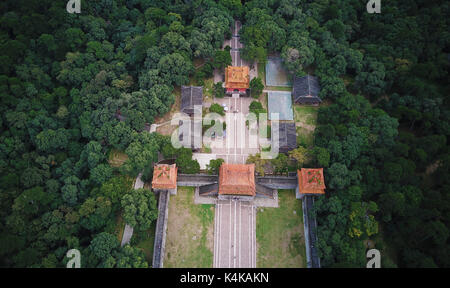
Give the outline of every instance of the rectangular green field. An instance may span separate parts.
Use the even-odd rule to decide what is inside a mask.
[[[302,206],[301,200],[295,199],[295,190],[279,190],[278,194],[279,204],[279,208],[258,208],[256,223],[257,255],[257,268],[302,268],[306,267],[306,252],[304,240],[304,232]]]
[[[314,136],[313,132],[305,128],[301,127],[296,127],[297,137],[297,145],[300,145],[306,148],[310,148],[313,147],[314,143]]]
[[[257,64],[258,70],[258,78],[260,78],[263,82],[265,86],[265,64],[261,63],[259,63]]]
[[[296,124],[297,138],[297,144],[308,148],[314,146],[314,132],[316,125],[317,121],[318,107],[306,106],[294,105],[294,116]]]
[[[315,126],[316,124],[317,119],[318,107],[294,105],[295,117],[295,121],[298,122],[306,124]]]
[[[287,91],[291,92],[292,91],[292,87],[288,86],[290,87],[274,86],[266,86],[265,90],[281,91]]]
[[[169,208],[168,223],[166,241],[164,267],[169,268],[212,268],[213,264],[214,226],[214,205],[198,204],[194,204],[194,187],[179,187],[176,195],[170,197]]]

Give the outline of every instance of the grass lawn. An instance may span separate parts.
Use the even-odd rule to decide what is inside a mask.
[[[260,78],[265,86],[265,64],[261,63],[259,63],[257,64],[258,74],[258,78]]]
[[[123,152],[113,148],[113,149],[110,150],[108,157],[108,163],[109,163],[111,167],[120,167],[128,158],[128,156]]]
[[[296,126],[297,136],[297,144],[307,147],[312,147],[314,143],[314,130],[316,126],[318,110],[318,107],[310,106],[304,106],[294,105],[294,118],[296,123],[300,123],[300,127]]]
[[[283,91],[287,91],[291,92],[292,91],[292,87],[280,86],[266,86],[266,90]]]
[[[311,131],[302,127],[296,127],[297,137],[297,145],[300,145],[306,147],[312,147],[314,144],[314,132]]]
[[[294,107],[295,121],[309,125],[316,125],[318,111],[318,107],[310,106],[304,106],[294,105]]]
[[[256,223],[257,255],[257,268],[302,268],[306,267],[306,252],[304,238],[303,218],[301,201],[296,199],[294,190],[279,190],[278,196],[280,208],[258,208]]]
[[[206,144],[205,144],[202,146],[201,153],[211,153],[212,151],[211,147],[210,147]]]
[[[213,264],[214,222],[214,205],[198,205],[194,204],[194,187],[179,187],[178,192],[176,196],[171,196],[169,207],[168,226],[167,231],[165,253],[164,267],[169,268],[179,267],[202,268],[212,268]]]
[[[213,85],[214,85],[214,77],[207,79],[204,80],[203,91],[203,101],[206,102],[212,102],[214,89]]]

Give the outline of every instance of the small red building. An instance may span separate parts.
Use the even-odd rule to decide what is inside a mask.
[[[310,169],[302,168],[301,170],[297,170],[298,180],[298,189],[297,194],[298,198],[302,198],[303,195],[318,195],[325,194],[325,188],[326,188],[324,180],[323,172],[323,168]]]
[[[255,179],[255,164],[231,164],[223,163],[220,168],[219,173],[219,196],[222,195],[245,196],[252,197],[256,196]]]
[[[250,78],[249,73],[249,67],[247,66],[238,67],[234,66],[229,66],[225,68],[225,84],[226,94],[246,94],[249,87]]]
[[[154,166],[152,182],[152,189],[156,192],[160,190],[168,190],[172,194],[176,194],[177,188],[177,168],[175,164],[170,165],[166,164],[158,164]]]

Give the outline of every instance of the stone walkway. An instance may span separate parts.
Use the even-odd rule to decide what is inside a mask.
[[[195,188],[194,199],[194,204],[211,204],[215,205],[217,202],[217,197],[215,196],[200,196],[199,193],[199,188],[197,187]]]
[[[207,167],[206,167],[210,162],[212,160],[217,159],[216,154],[208,153],[193,153],[192,159],[198,161],[201,170],[206,170]]]
[[[226,200],[227,201],[220,201],[216,204],[215,219],[214,242],[214,251],[213,268],[256,268],[256,209],[250,202]]]
[[[122,239],[121,246],[123,246],[129,243],[133,234],[134,228],[130,226],[127,224],[126,223],[124,230]]]
[[[123,246],[129,243],[133,234],[134,231],[133,227],[132,227],[127,224],[126,223],[124,230],[121,242],[121,246]],[[134,189],[139,189],[144,187],[144,183],[141,178],[142,174],[141,172],[135,180]]]

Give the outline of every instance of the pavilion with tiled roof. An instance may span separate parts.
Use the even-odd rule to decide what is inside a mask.
[[[242,66],[238,67],[234,66],[229,66],[225,68],[225,88],[227,94],[246,94],[249,87],[250,78],[249,73],[249,66]]]
[[[308,75],[303,77],[299,77],[295,76],[293,82],[293,88],[292,92],[294,103],[299,104],[303,104],[316,105],[322,102],[321,98],[319,96],[320,91],[320,87],[318,78],[310,75]]]
[[[203,97],[203,87],[199,86],[182,86],[181,89],[181,106],[180,111],[187,114],[191,116],[196,112],[200,114],[202,113]]]
[[[231,164],[223,163],[220,168],[219,173],[219,197],[225,195],[254,197],[256,195],[255,180],[255,164]]]
[[[271,132],[271,137],[272,147],[278,147],[278,151],[282,153],[287,153],[293,149],[297,148],[297,139],[295,123],[289,122],[278,122],[278,128],[272,127]],[[275,135],[278,130],[278,142],[276,142],[277,138]]]
[[[156,192],[163,190],[167,190],[171,192],[171,194],[176,194],[177,188],[177,168],[175,164],[170,165],[166,164],[155,164],[153,172],[152,185],[152,189]]]
[[[324,180],[323,172],[323,168],[319,168],[313,169],[302,168],[302,169],[297,171],[298,181],[298,190],[297,192],[301,199],[303,195],[318,195],[325,194],[325,188],[326,188]]]

